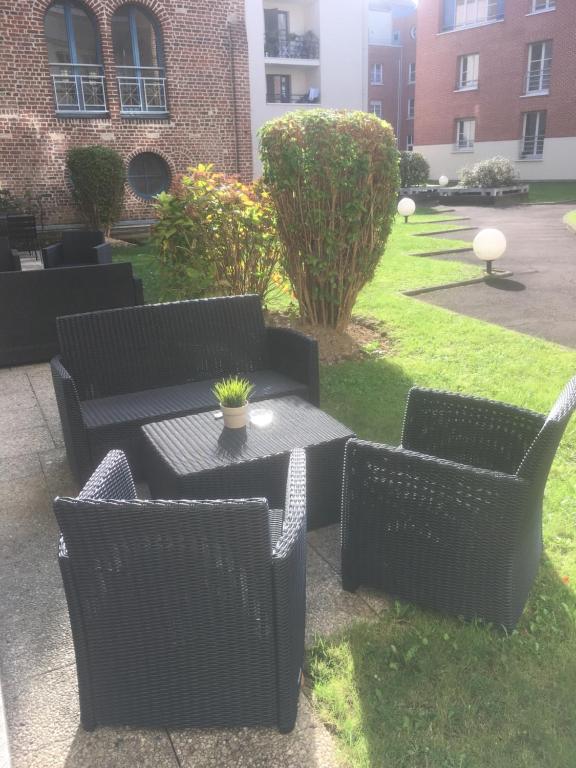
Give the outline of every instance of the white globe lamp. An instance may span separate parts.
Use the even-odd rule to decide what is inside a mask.
[[[408,198],[403,198],[399,201],[397,209],[398,214],[404,217],[406,223],[408,223],[408,218],[415,213],[416,208],[416,204],[412,199]]]
[[[446,187],[449,183],[449,178],[445,175],[443,175],[439,177],[439,185],[442,187]]]
[[[486,271],[488,275],[492,274],[492,265],[494,261],[500,258],[506,250],[507,244],[505,235],[499,230],[494,228],[486,228],[477,233],[473,241],[473,249],[476,256],[481,260],[486,261]]]

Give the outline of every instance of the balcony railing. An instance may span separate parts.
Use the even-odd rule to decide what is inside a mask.
[[[320,54],[318,38],[314,32],[309,31],[302,35],[277,33],[278,34],[266,33],[265,38],[264,52],[266,58],[312,59],[318,59]]]
[[[93,113],[107,113],[107,108],[103,70],[100,65],[68,64],[50,64],[56,108],[57,113],[76,113],[80,114]]]
[[[119,72],[118,81],[121,109],[122,114],[162,114],[167,112],[166,88],[163,68],[147,67],[131,67],[125,66],[118,68]]]
[[[320,101],[320,93],[319,89],[311,89],[305,94],[283,94],[267,93],[266,99],[267,103],[279,103],[302,104],[318,104]]]
[[[541,135],[539,136],[526,136],[521,140],[520,147],[520,159],[540,159],[543,157],[545,137]]]
[[[540,69],[527,73],[525,77],[525,94],[548,94],[550,86],[551,76],[551,63]]]
[[[455,143],[454,148],[454,152],[466,152],[474,150],[474,140],[472,139],[461,138]]]
[[[460,91],[473,90],[478,89],[478,80],[469,80],[465,81],[458,81],[456,84],[456,90]]]

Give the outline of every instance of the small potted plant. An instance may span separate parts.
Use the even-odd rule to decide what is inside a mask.
[[[245,427],[247,422],[248,399],[254,388],[254,386],[246,379],[235,376],[217,382],[212,390],[220,405],[223,417],[225,427],[235,429]]]

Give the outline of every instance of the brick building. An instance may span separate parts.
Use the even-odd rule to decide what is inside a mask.
[[[368,23],[368,110],[391,123],[398,140],[398,148],[404,150],[413,148],[414,138],[415,85],[416,71],[416,9],[414,0],[369,0]]]
[[[59,223],[78,221],[66,179],[65,157],[68,147],[96,144],[114,147],[126,161],[128,180],[123,218],[131,219],[151,216],[151,197],[191,164],[213,162],[220,170],[252,177],[252,153],[248,53],[243,0],[141,0],[137,3],[109,0],[0,0],[0,187],[20,196],[27,192],[43,196],[47,220]]]
[[[418,34],[416,100],[416,147],[430,161],[432,178],[444,174],[455,180],[461,167],[498,154],[513,160],[522,179],[529,180],[576,178],[576,0],[420,0],[418,11]]]

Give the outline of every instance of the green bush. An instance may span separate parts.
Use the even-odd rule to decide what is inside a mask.
[[[423,155],[417,152],[404,151],[400,153],[400,180],[401,187],[411,187],[415,186],[426,185],[429,178],[430,168],[428,163]]]
[[[160,250],[162,268],[173,291],[181,297],[215,294],[234,295],[258,292],[264,303],[277,275],[280,252],[280,243],[276,233],[275,214],[270,197],[261,183],[243,184],[234,177],[214,172],[211,165],[198,165],[183,176],[173,193],[161,193],[157,198],[157,211],[159,219],[154,231],[154,239]]]
[[[15,198],[9,190],[0,189],[0,213],[10,213],[19,212],[21,209],[21,201],[17,198]]]
[[[486,188],[512,186],[518,183],[518,174],[511,160],[500,156],[495,157],[479,162],[474,165],[463,168],[460,172],[460,185],[470,187],[481,187]]]
[[[348,323],[359,291],[372,277],[384,250],[394,217],[399,179],[398,158],[393,130],[389,124],[368,113],[319,110],[293,112],[264,124],[260,133],[264,178],[276,206],[279,234],[284,245],[284,266],[300,308],[301,317],[308,322],[343,330]]]
[[[67,165],[73,188],[74,199],[87,226],[96,230],[102,229],[108,234],[114,222],[119,218],[123,203],[126,177],[123,159],[114,149],[98,146],[88,146],[69,150],[67,154]]]

